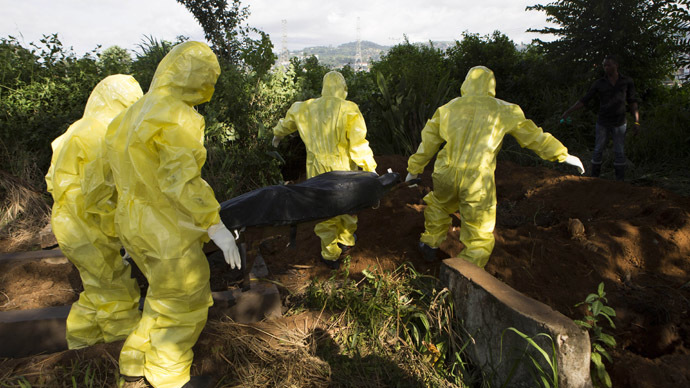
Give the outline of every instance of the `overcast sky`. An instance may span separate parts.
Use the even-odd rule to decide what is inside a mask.
[[[353,0],[338,2],[319,0],[245,0],[242,4],[249,7],[251,14],[246,23],[270,34],[277,54],[282,48],[283,25],[281,20],[286,20],[287,44],[289,51],[320,45],[338,45],[357,40],[357,19],[360,19],[360,38],[383,45],[393,45],[400,42],[405,33],[411,42],[430,41],[449,41],[460,39],[463,31],[486,35],[498,29],[517,43],[528,43],[535,38],[550,39],[544,36],[524,32],[529,28],[539,28],[547,25],[544,12],[524,11],[527,5],[551,2],[546,0],[497,0],[469,1],[431,0],[427,1],[411,0],[386,1],[374,0]],[[172,41],[180,34],[195,40],[204,40],[203,32],[190,13],[174,0],[0,0],[0,37],[14,36],[24,43],[37,42],[45,34],[58,33],[63,44],[81,54],[96,48],[100,44],[102,49],[116,45],[132,50],[147,36]]]

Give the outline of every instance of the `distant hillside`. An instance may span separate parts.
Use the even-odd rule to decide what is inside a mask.
[[[353,65],[356,57],[356,42],[349,42],[336,47],[332,46],[323,46],[309,47],[299,50],[289,52],[290,57],[309,57],[314,55],[318,58],[320,63],[336,68],[340,68],[348,64]],[[368,41],[361,41],[362,60],[365,64],[373,60],[378,60],[380,56],[389,50],[392,46],[384,46]]]
[[[340,68],[348,64],[353,65],[356,57],[356,42],[348,42],[340,45],[336,47],[332,46],[322,46],[310,47],[299,50],[289,51],[289,57],[309,57],[313,55],[317,56],[320,63],[336,68]],[[368,41],[361,41],[362,61],[366,63],[380,59],[381,55],[385,54],[390,50],[392,46],[384,46]],[[444,50],[454,44],[454,42],[433,42],[435,47]]]

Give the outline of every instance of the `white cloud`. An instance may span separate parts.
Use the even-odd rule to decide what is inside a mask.
[[[463,30],[484,35],[499,30],[517,42],[528,42],[539,35],[526,33],[527,28],[546,26],[545,15],[539,12],[525,12],[525,6],[540,2],[536,0],[502,0],[464,1],[434,0],[427,2],[416,0],[385,1],[375,0],[354,0],[336,3],[319,0],[247,0],[242,4],[250,8],[249,24],[270,34],[277,52],[281,49],[283,29],[282,20],[287,20],[287,32],[288,48],[292,50],[318,45],[336,45],[357,40],[357,18],[360,18],[360,38],[384,45],[399,43],[405,33],[411,41],[446,40],[460,39]],[[19,38],[23,36],[24,43],[39,40],[43,34],[59,33],[60,40],[80,53],[94,49],[99,43],[104,48],[115,44],[134,50],[146,35],[159,39],[172,40],[180,34],[195,40],[203,40],[203,32],[189,12],[174,0],[0,0],[0,37],[11,35]]]
[[[58,33],[60,39],[65,46],[72,46],[79,54],[94,49],[100,44],[103,49],[116,44],[129,49],[135,49],[145,36],[152,36],[157,39],[174,40],[177,35],[189,36],[194,39],[203,40],[203,32],[189,12],[181,5],[173,0],[100,0],[96,1],[80,0],[26,0],[22,1],[0,0],[0,37],[6,37],[11,34],[25,43],[36,42],[44,35]]]

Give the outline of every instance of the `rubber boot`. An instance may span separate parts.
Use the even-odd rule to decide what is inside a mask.
[[[152,386],[146,381],[145,376],[128,376],[122,375],[120,380],[118,383],[118,388],[148,388]]]
[[[345,245],[341,243],[337,243],[337,244],[341,249],[342,250],[342,254],[344,254],[354,247],[353,246]],[[353,237],[356,244],[357,239],[357,235],[353,233]]]
[[[192,376],[186,384],[181,387],[183,388],[212,388],[212,380],[210,376]]]
[[[425,261],[429,262],[433,262],[437,260],[436,254],[438,250],[438,248],[433,248],[425,243],[419,242],[418,245],[419,251],[421,252],[423,257]]]
[[[339,259],[333,260],[328,260],[324,258],[320,254],[320,261],[324,264],[329,268],[333,270],[338,270],[340,267],[340,261]]]
[[[591,175],[591,177],[598,177],[600,176],[601,168],[601,164],[592,164]]]
[[[624,181],[625,173],[625,166],[621,166],[623,165],[619,166],[614,166],[615,174],[615,179],[618,181]]]

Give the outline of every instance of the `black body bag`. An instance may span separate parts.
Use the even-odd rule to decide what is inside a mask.
[[[373,173],[361,171],[333,171],[319,175],[297,184],[268,186],[244,194],[221,203],[220,216],[222,221],[228,229],[235,230],[243,227],[292,225],[313,220],[325,219],[344,214],[352,214],[378,204],[380,200],[400,179],[398,173],[389,173],[379,176]]]

